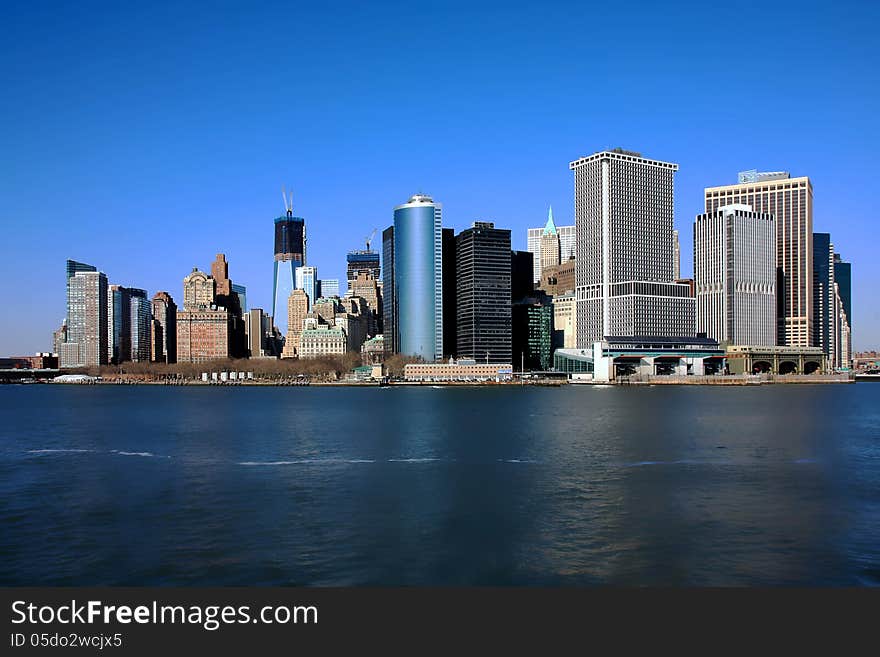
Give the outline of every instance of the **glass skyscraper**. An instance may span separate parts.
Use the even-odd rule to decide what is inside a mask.
[[[439,360],[443,357],[443,313],[441,205],[426,195],[416,194],[408,202],[394,208],[393,255],[393,312],[395,316],[392,323],[394,352],[421,357],[430,363]]]
[[[295,289],[300,289],[306,292],[308,299],[308,308],[310,311],[313,305],[320,295],[319,282],[317,276],[317,268],[309,266],[296,267],[295,276]]]
[[[287,301],[290,294],[295,288],[295,269],[305,265],[306,230],[304,217],[293,217],[292,205],[288,205],[286,215],[274,219],[274,258],[272,304],[272,316],[282,333],[287,333]]]

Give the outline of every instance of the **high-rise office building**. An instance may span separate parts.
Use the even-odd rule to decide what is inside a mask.
[[[835,368],[851,369],[853,356],[852,342],[851,273],[851,264],[842,260],[839,254],[835,253],[833,263],[833,272],[835,283],[835,300],[837,309],[838,327],[836,334],[835,352],[837,357]]]
[[[487,363],[510,363],[512,354],[511,335],[511,230],[495,228],[492,222],[475,222],[472,228],[462,231],[456,238],[456,291],[457,347],[454,355],[460,358],[470,358]]]
[[[512,304],[512,337],[513,365],[515,369],[525,371],[534,370],[545,371],[551,368],[554,332],[554,312],[550,297],[539,291],[534,295],[518,301]]]
[[[722,206],[714,212],[697,215],[694,226],[694,269],[697,315],[696,330],[717,341],[740,345],[771,346],[776,344],[777,332],[776,303],[776,236],[775,221],[772,215],[754,212],[746,205]]]
[[[594,154],[569,163],[574,173],[576,227],[578,238],[576,250],[577,348],[586,348],[608,336],[693,336],[695,332],[695,300],[689,296],[688,286],[674,283],[673,242],[673,179],[677,164],[644,158],[638,153],[616,149]]]
[[[164,291],[158,291],[152,299],[151,346],[151,359],[155,362],[171,364],[176,362],[177,333],[176,329],[177,307],[171,295]]]
[[[577,250],[577,237],[576,226],[572,225],[562,226],[556,226],[553,220],[551,207],[548,211],[548,221],[542,228],[528,228],[527,233],[527,250],[533,254],[533,283],[537,284],[541,279],[542,267],[541,251],[543,237],[551,224],[556,233],[559,244],[559,263],[575,258]]]
[[[393,238],[392,301],[390,308],[392,321],[385,326],[386,334],[390,326],[393,333],[393,348],[395,353],[421,357],[430,363],[441,359],[443,354],[443,292],[441,206],[428,195],[416,194],[408,202],[394,208]]]
[[[60,367],[95,367],[108,364],[107,293],[108,283],[105,273],[96,271],[88,265],[68,260],[68,274],[67,285],[68,295],[67,342],[61,345],[62,349],[59,355]]]
[[[297,289],[292,291],[288,298],[287,315],[287,331],[283,350],[282,354],[282,358],[294,358],[299,356],[300,341],[303,329],[303,321],[308,314],[310,305],[307,293],[301,289]]]
[[[552,217],[552,207],[549,212],[548,220],[541,237],[540,246],[540,262],[542,275],[546,268],[558,266],[561,260],[560,257],[561,252],[560,237]]]
[[[348,252],[346,259],[347,269],[347,281],[351,282],[357,279],[359,273],[364,272],[369,272],[376,281],[381,280],[380,254],[377,251],[369,250],[356,250]]]
[[[304,266],[302,267],[297,267],[295,271],[295,288],[305,291],[309,302],[309,309],[314,304],[321,295],[320,284],[317,274],[317,268],[310,266]]]
[[[318,287],[320,296],[329,297],[340,297],[340,281],[337,279],[320,279]]]
[[[533,268],[534,255],[529,251],[512,251],[511,256],[511,301],[517,301],[533,293],[535,281],[533,280],[534,266]]]
[[[151,330],[151,304],[144,289],[129,288],[130,300],[130,324],[131,333],[130,346],[130,360],[134,362],[148,362],[151,358],[150,334]]]
[[[214,289],[214,279],[194,266],[192,272],[184,278],[183,285],[184,311],[193,311],[209,309],[214,305],[214,300],[215,294]]]
[[[712,212],[725,205],[746,204],[756,212],[773,215],[776,223],[777,283],[777,341],[779,345],[796,346],[811,346],[814,340],[813,316],[813,189],[808,177],[791,178],[789,172],[758,172],[753,170],[739,173],[738,184],[705,188],[705,212]]]
[[[393,225],[382,231],[382,290],[383,302],[382,306],[383,320],[383,348],[388,355],[396,353],[395,348],[394,336],[396,332],[396,326],[395,322],[397,315],[395,307],[394,284],[394,229]]]
[[[275,319],[283,335],[286,331],[287,301],[295,286],[295,269],[306,265],[306,231],[304,218],[293,216],[292,197],[284,196],[286,214],[274,220],[274,259],[271,315]]]
[[[130,360],[131,348],[131,297],[130,290],[123,286],[114,284],[108,286],[108,300],[107,304],[108,310],[108,363],[115,365]]]
[[[826,355],[829,364],[834,365],[836,361],[835,347],[837,324],[839,320],[839,313],[834,299],[837,292],[835,285],[834,249],[830,233],[814,233],[812,237],[813,251],[812,259],[813,267],[813,345],[821,347]]]
[[[442,353],[444,357],[454,355],[457,351],[457,271],[456,236],[453,228],[442,228],[441,232],[442,272],[442,287],[443,297],[442,306],[443,346]]]
[[[248,313],[247,294],[246,286],[238,284],[232,284],[232,295],[236,298],[236,302],[243,316]]]
[[[360,270],[354,280],[349,280],[346,297],[357,297],[363,299],[366,305],[367,325],[367,332],[371,337],[381,333],[382,313],[382,299],[379,284],[370,270]]]

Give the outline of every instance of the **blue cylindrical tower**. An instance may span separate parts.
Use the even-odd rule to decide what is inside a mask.
[[[441,205],[428,196],[419,194],[394,209],[393,253],[394,261],[394,305],[396,314],[394,344],[396,353],[419,356],[431,363],[443,358],[442,288],[442,246]]]

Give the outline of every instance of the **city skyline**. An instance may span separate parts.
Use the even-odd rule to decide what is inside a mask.
[[[597,10],[559,5],[549,9],[515,11],[498,16],[504,28],[477,49],[469,44],[490,12],[474,8],[453,23],[427,10],[419,14],[442,22],[444,39],[463,48],[448,58],[421,52],[410,62],[397,61],[393,50],[355,38],[350,44],[364,53],[363,78],[315,109],[267,107],[303,96],[327,99],[332,83],[350,79],[348,64],[319,43],[330,34],[341,41],[354,34],[322,12],[299,12],[291,31],[316,48],[295,66],[295,88],[277,84],[285,63],[266,37],[275,31],[268,8],[236,28],[228,10],[212,12],[210,32],[187,29],[207,16],[183,15],[184,31],[167,56],[139,58],[137,50],[153,55],[170,44],[161,38],[163,9],[139,22],[138,34],[116,29],[132,19],[122,8],[96,22],[74,38],[69,28],[89,17],[61,8],[48,21],[59,30],[53,48],[72,54],[69,68],[61,71],[32,45],[46,25],[44,15],[21,7],[11,10],[5,60],[15,71],[8,89],[17,102],[0,128],[5,151],[0,187],[5,203],[0,213],[9,243],[23,248],[3,261],[0,293],[29,320],[15,322],[5,313],[0,328],[0,354],[46,351],[64,313],[64,291],[57,285],[65,258],[94,263],[116,284],[176,292],[183,274],[222,251],[236,264],[236,279],[248,287],[249,306],[269,309],[267,224],[281,212],[278,189],[293,183],[297,213],[309,221],[309,261],[329,278],[345,280],[345,257],[375,227],[387,227],[393,205],[421,188],[444,202],[444,226],[464,230],[477,220],[512,230],[512,248],[524,250],[527,228],[542,225],[551,204],[557,226],[574,224],[573,192],[567,162],[616,145],[681,165],[676,177],[674,225],[682,237],[682,275],[692,274],[691,223],[703,209],[703,188],[735,184],[737,172],[754,168],[810,177],[815,195],[813,232],[831,232],[836,248],[854,268],[853,337],[855,351],[880,346],[880,313],[871,305],[880,270],[870,251],[878,236],[863,192],[872,186],[877,138],[870,119],[879,97],[869,81],[876,61],[866,30],[878,8],[859,7],[866,20],[843,28],[840,8],[818,20],[819,8],[793,19],[781,8],[767,8],[766,21],[782,21],[790,30],[746,38],[755,47],[724,53],[708,47],[713,37],[699,18],[687,17],[664,34],[664,75],[647,56],[658,40],[649,38],[617,59],[602,59],[601,46],[572,38]],[[394,103],[395,91],[419,66],[437,88],[427,99]],[[703,87],[722,72],[727,90],[755,100],[735,107],[711,99]],[[628,23],[633,40],[652,35],[656,10],[644,8],[643,17]],[[235,67],[220,50],[226,36],[252,47]],[[784,89],[776,83],[774,59],[792,63]],[[133,67],[145,90],[118,83],[125,66]],[[513,34],[532,44],[528,58],[505,43]],[[62,193],[63,209],[47,211],[47,186]],[[407,137],[420,134],[433,146],[414,152]],[[613,101],[607,110],[580,102],[599,95]],[[352,171],[351,161],[374,157],[368,171]],[[805,42],[826,42],[831,53],[813,54]],[[630,101],[646,97],[664,101],[650,110]],[[122,64],[94,64],[117,50]],[[393,18],[395,9],[379,7],[376,15]],[[777,129],[782,120],[798,129],[784,133]],[[462,64],[488,48],[469,70]],[[175,55],[186,64],[177,71],[170,65]],[[703,50],[706,61],[694,62],[693,52]],[[41,102],[48,84],[54,102]],[[604,19],[624,20],[610,8]],[[98,77],[89,66],[108,66]],[[157,241],[161,246],[160,268],[154,251]]]

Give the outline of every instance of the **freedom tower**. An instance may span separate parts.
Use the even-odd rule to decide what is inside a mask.
[[[306,239],[304,218],[293,216],[292,191],[289,195],[282,189],[285,211],[285,215],[279,217],[274,220],[274,256],[272,306],[272,317],[275,325],[286,335],[287,329],[287,308],[288,298],[295,287],[295,269],[305,265],[305,249]]]

